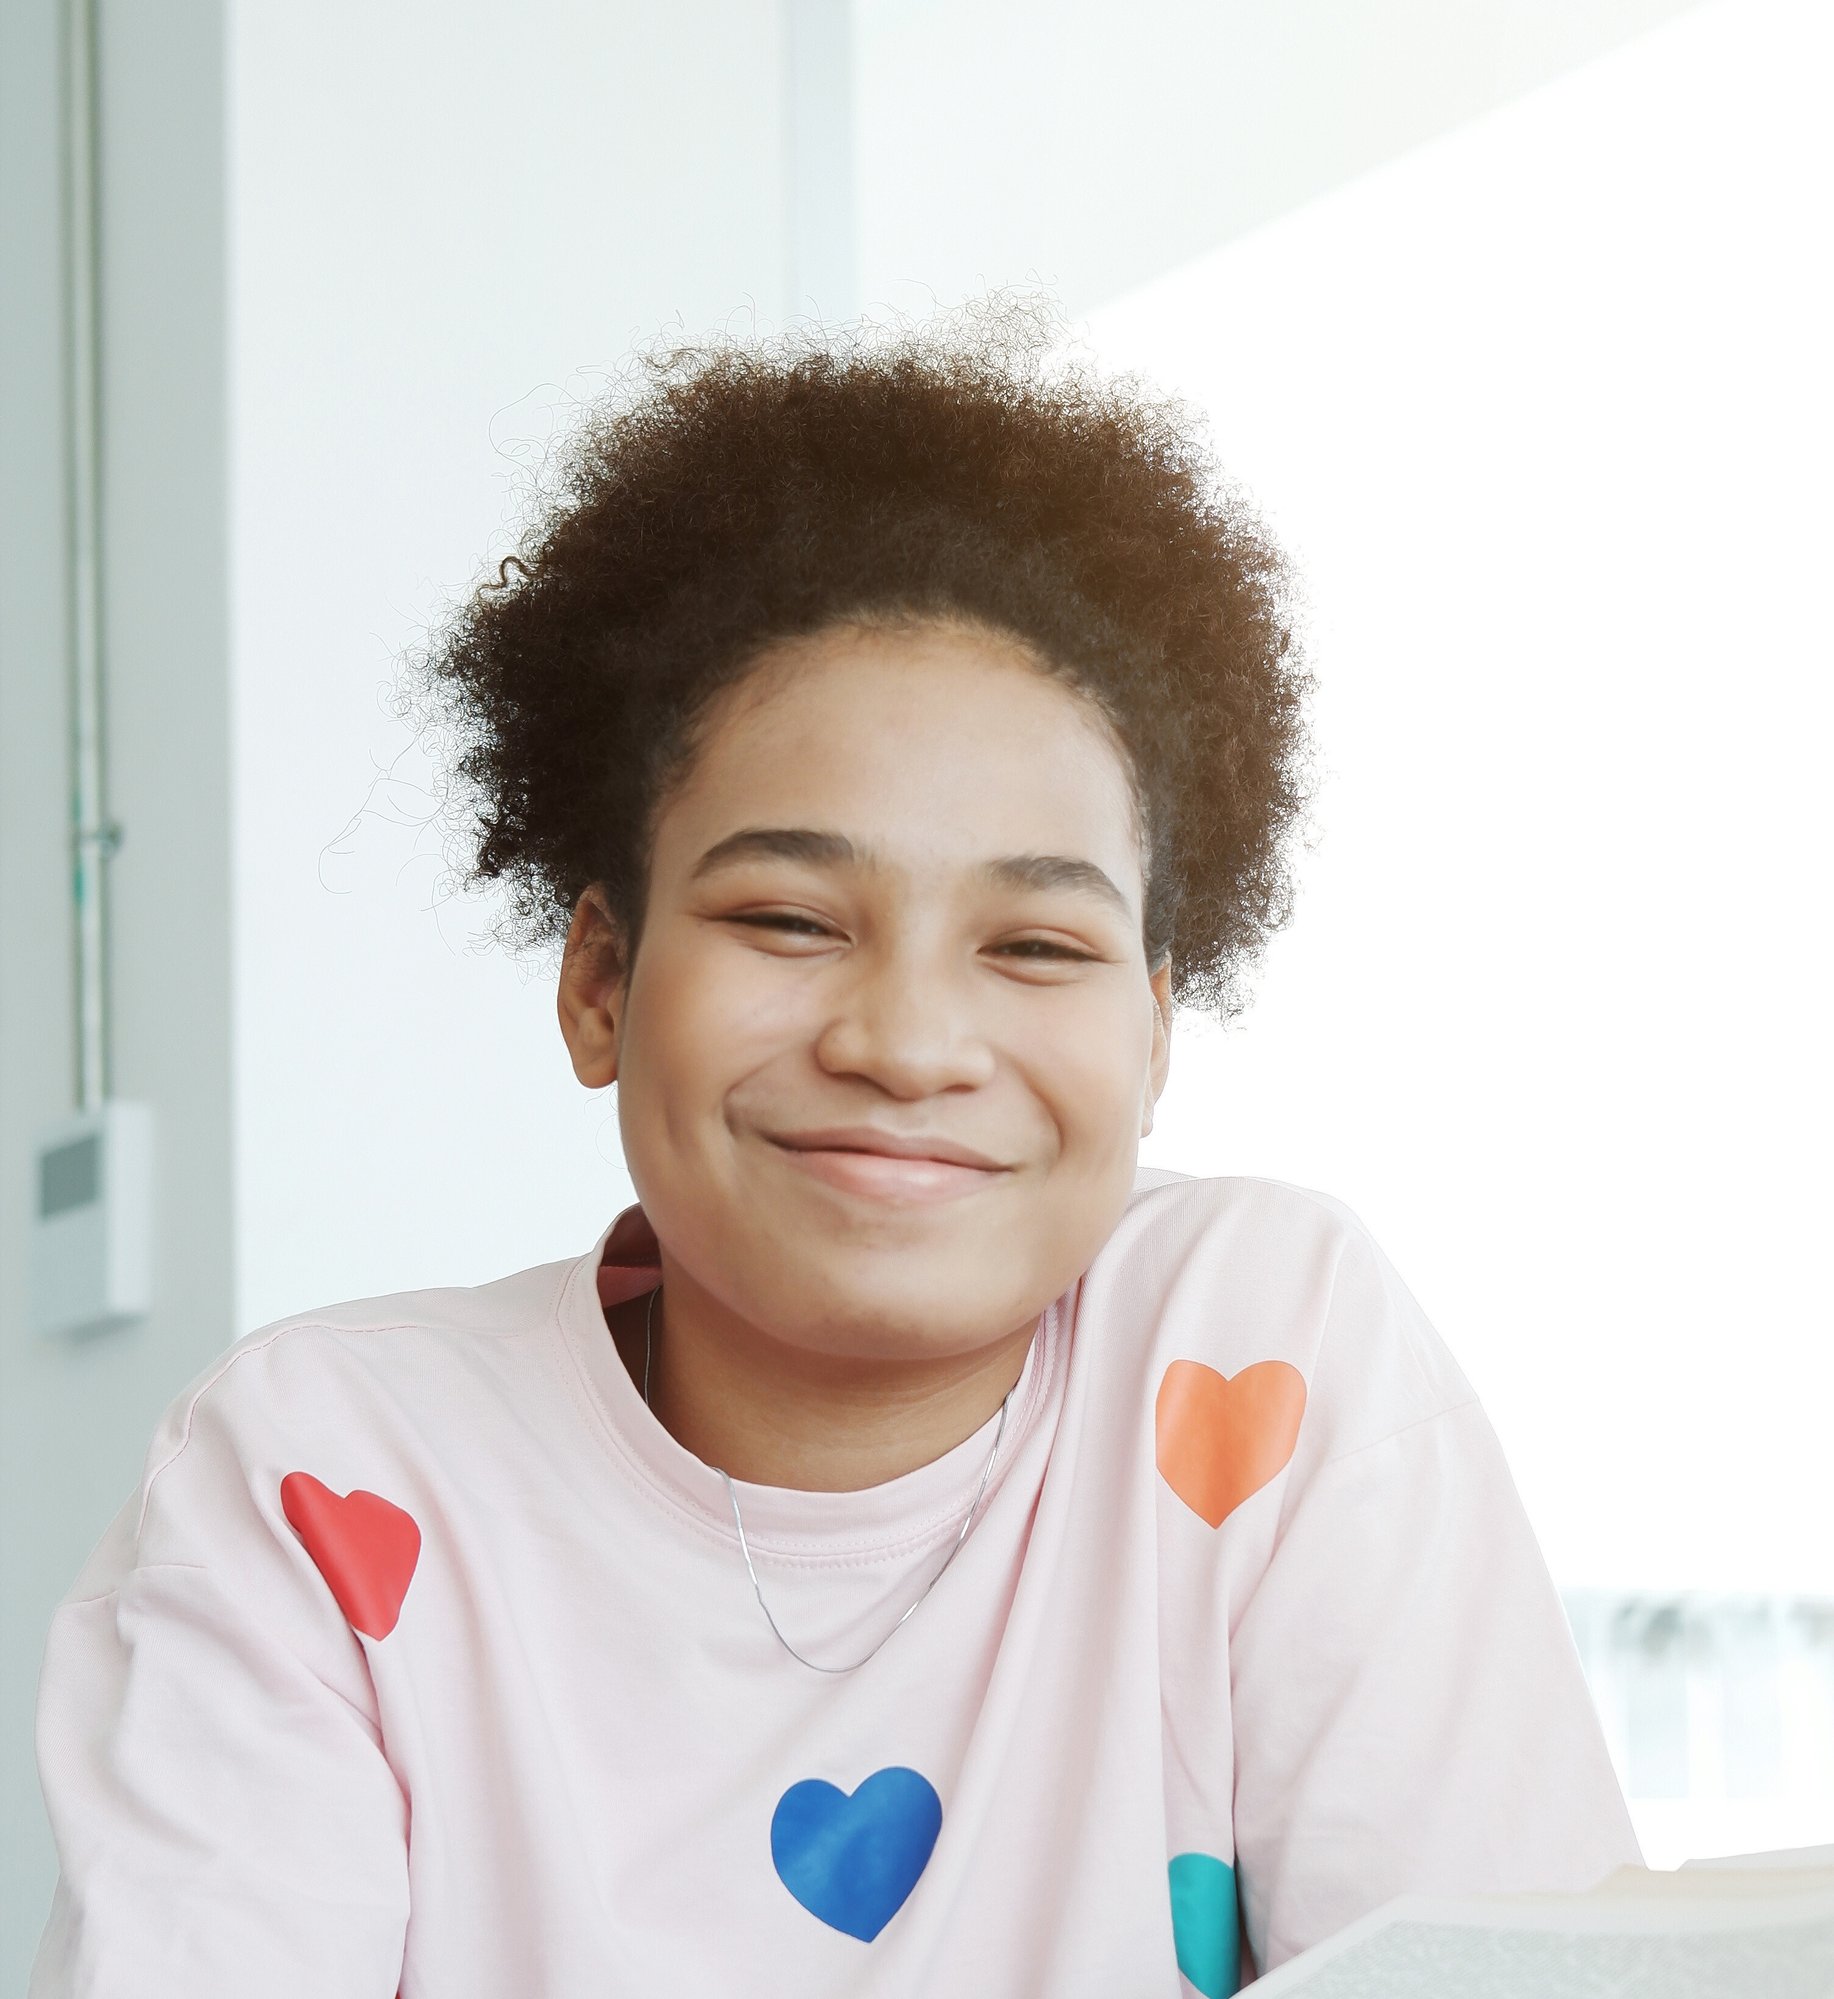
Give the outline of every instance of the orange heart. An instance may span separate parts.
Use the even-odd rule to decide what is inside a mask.
[[[1200,1362],[1179,1359],[1168,1365],[1156,1399],[1156,1464],[1176,1496],[1214,1528],[1240,1504],[1272,1480],[1292,1458],[1306,1401],[1306,1380],[1296,1368],[1282,1361],[1255,1362],[1231,1378]]]
[[[358,1488],[341,1497],[310,1474],[295,1471],[282,1478],[280,1489],[283,1511],[327,1583],[340,1609],[354,1629],[379,1641],[393,1630],[418,1560],[422,1536],[412,1515],[380,1496]]]

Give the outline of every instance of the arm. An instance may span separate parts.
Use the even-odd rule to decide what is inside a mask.
[[[390,1999],[398,1987],[407,1914],[407,1801],[385,1755],[365,1654],[253,1466],[245,1467],[234,1418],[197,1402],[173,1409],[140,1493],[119,1517],[52,1621],[39,1689],[37,1754],[61,1872],[29,1987],[33,1999]]]
[[[1266,1970],[1400,1893],[1580,1889],[1640,1855],[1563,1613],[1490,1425],[1471,1400],[1321,1463],[1286,1509],[1269,1564],[1241,1610],[1231,1645],[1237,1760],[1235,1818],[1245,1926],[1256,1963]]]

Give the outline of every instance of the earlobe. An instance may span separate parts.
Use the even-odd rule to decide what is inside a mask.
[[[1142,1109],[1140,1136],[1145,1137],[1153,1131],[1157,1100],[1162,1090],[1167,1071],[1164,1063],[1158,1059],[1158,1047],[1156,1046],[1155,1059],[1142,1094]]]
[[[1142,1103],[1141,1137],[1149,1135],[1152,1129],[1156,1104],[1169,1074],[1170,1040],[1172,1020],[1171,969],[1169,960],[1162,963],[1149,977],[1154,1009],[1152,1049]]]
[[[1154,1040],[1152,1060],[1152,1093],[1155,1099],[1163,1088],[1169,1070],[1170,1046],[1174,1012],[1171,965],[1168,958],[1152,973],[1149,981],[1154,1001]]]
[[[588,1088],[604,1088],[617,1080],[623,991],[616,924],[595,889],[587,889],[577,902],[564,948],[557,995],[557,1016],[577,1079]]]

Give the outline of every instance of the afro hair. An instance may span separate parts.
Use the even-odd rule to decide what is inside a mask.
[[[1289,567],[1249,503],[1212,461],[1201,420],[1184,404],[1062,357],[1062,316],[1047,299],[992,297],[923,325],[794,332],[770,341],[665,344],[637,357],[605,398],[587,405],[550,460],[516,549],[448,615],[409,664],[399,710],[434,730],[448,753],[444,816],[466,853],[463,884],[501,883],[508,902],[494,936],[515,950],[560,944],[582,892],[597,887],[633,951],[641,935],[651,839],[659,810],[689,767],[709,704],[775,644],[837,626],[930,619],[1007,633],[1102,710],[1129,761],[1147,859],[1143,938],[1149,964],[1170,956],[1175,999],[1228,1016],[1245,1004],[1244,974],[1292,912],[1292,835],[1310,798],[1306,696]]]

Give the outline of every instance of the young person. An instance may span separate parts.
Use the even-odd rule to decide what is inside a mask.
[[[476,812],[475,877],[506,884],[515,940],[563,939],[557,1011],[581,1083],[613,1085],[637,1197],[581,1256],[482,1285],[338,1304],[249,1333],[171,1405],[138,1487],[55,1616],[42,1681],[39,1759],[63,1871],[31,1988],[37,1999],[573,1999],[582,1994],[1220,1996],[1400,1891],[1581,1887],[1637,1851],[1554,1590],[1468,1383],[1357,1216],[1329,1196],[1266,1180],[1139,1171],[1136,1153],[1167,1075],[1174,1000],[1231,1009],[1243,969],[1289,909],[1287,857],[1309,753],[1281,559],[1174,404],[1044,362],[1045,336],[1018,312],[854,346],[684,351],[584,425],[546,512],[423,658],[420,691],[456,731],[458,798]]]

